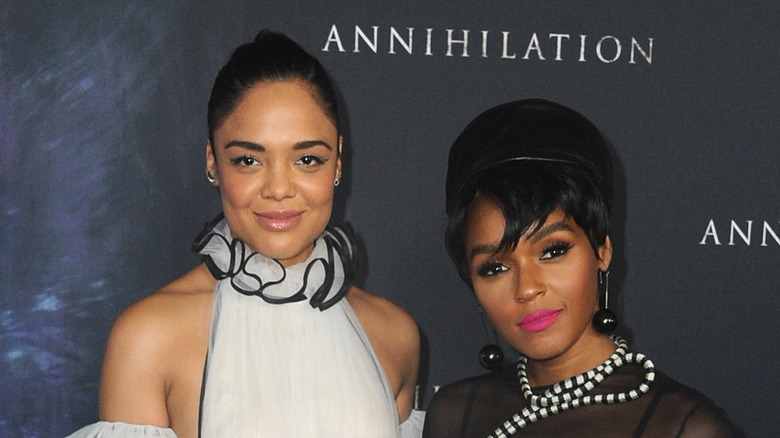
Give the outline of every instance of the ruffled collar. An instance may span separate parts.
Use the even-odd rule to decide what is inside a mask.
[[[314,249],[306,261],[286,268],[277,260],[262,255],[253,251],[240,239],[232,237],[224,217],[222,213],[207,225],[193,243],[193,251],[201,255],[212,276],[219,281],[229,281],[233,290],[248,296],[256,296],[271,304],[282,304],[302,301],[308,298],[310,306],[324,311],[344,297],[353,280],[356,260],[354,243],[354,232],[348,223],[333,227],[328,227],[314,242]]]

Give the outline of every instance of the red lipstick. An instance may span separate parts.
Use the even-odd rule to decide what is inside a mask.
[[[303,212],[295,210],[285,210],[281,211],[266,211],[255,214],[261,226],[270,231],[286,231],[296,226],[300,222]]]
[[[537,332],[545,329],[551,326],[555,322],[562,312],[562,309],[545,309],[531,313],[525,316],[519,325],[521,329],[531,332]]]

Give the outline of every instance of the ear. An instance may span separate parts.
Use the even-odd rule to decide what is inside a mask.
[[[215,180],[212,184],[219,187],[219,178],[218,171],[214,149],[210,142],[211,141],[207,141],[206,150],[206,169],[207,175],[215,179]]]
[[[613,250],[610,238],[611,237],[607,236],[603,245],[598,248],[599,262],[599,269],[606,272],[609,268],[611,262]]]
[[[342,165],[342,159],[341,159],[343,151],[342,146],[343,148],[343,136],[339,135],[338,140],[337,158],[336,165],[337,177],[341,179],[342,171],[341,173]]]

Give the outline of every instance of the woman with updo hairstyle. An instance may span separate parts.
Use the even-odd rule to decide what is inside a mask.
[[[423,437],[430,438],[531,436],[543,437],[731,437],[731,429],[721,410],[703,395],[663,375],[646,356],[631,351],[624,339],[612,334],[617,324],[616,315],[607,307],[608,274],[613,251],[610,232],[613,175],[609,148],[596,127],[582,115],[564,106],[544,100],[521,100],[494,107],[471,121],[450,149],[446,186],[447,248],[463,280],[474,292],[481,307],[503,340],[521,355],[516,363],[502,365],[503,355],[495,344],[482,350],[480,360],[492,372],[453,383],[436,392],[427,410]]]
[[[219,190],[223,211],[195,240],[193,247],[204,261],[188,273],[125,310],[116,321],[109,337],[101,381],[99,422],[77,431],[73,437],[356,437],[419,437],[423,414],[412,410],[419,359],[419,332],[408,313],[388,301],[361,290],[353,284],[357,258],[354,232],[348,224],[329,226],[335,190],[342,180],[342,143],[336,93],[321,63],[285,35],[263,30],[252,42],[239,46],[215,79],[208,106],[208,142],[206,146],[206,179]]]

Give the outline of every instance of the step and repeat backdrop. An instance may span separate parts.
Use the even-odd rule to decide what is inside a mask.
[[[424,346],[417,406],[423,410],[438,386],[481,372],[476,355],[486,340],[474,297],[458,277],[444,250],[444,183],[448,148],[467,122],[487,108],[509,100],[537,97],[558,101],[585,114],[606,134],[613,148],[617,173],[611,294],[621,321],[620,333],[669,375],[702,391],[722,407],[745,436],[768,437],[780,432],[780,341],[780,272],[780,75],[780,7],[774,2],[593,2],[492,0],[479,2],[423,1],[282,1],[54,2],[46,4],[4,0],[0,9],[0,321],[0,435],[11,437],[59,437],[97,419],[97,395],[101,362],[110,325],[121,310],[197,265],[199,259],[189,251],[191,240],[220,209],[218,194],[205,178],[206,106],[212,80],[233,49],[265,27],[285,32],[319,58],[334,78],[343,104],[345,164],[333,220],[349,220],[361,236],[366,250],[362,287],[403,307],[418,321]]]

